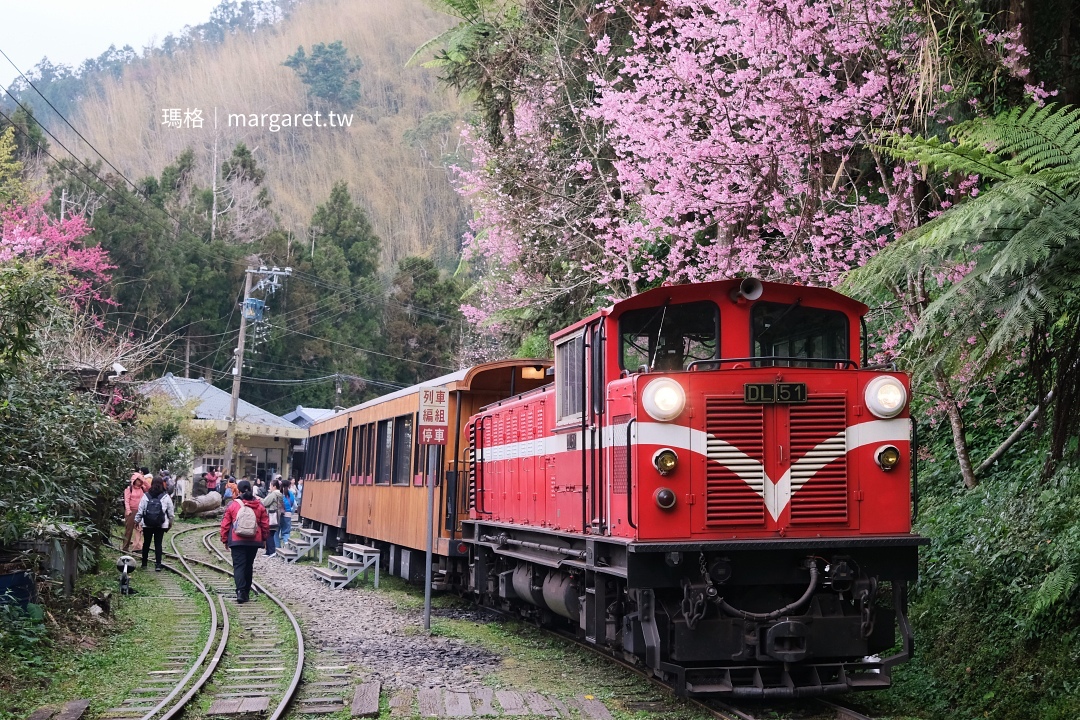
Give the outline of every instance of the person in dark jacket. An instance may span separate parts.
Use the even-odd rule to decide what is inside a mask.
[[[159,572],[163,569],[162,560],[162,544],[165,531],[170,528],[175,516],[175,509],[171,498],[168,494],[163,481],[159,478],[154,478],[150,484],[150,489],[143,495],[134,519],[143,529],[144,541],[142,552],[142,568],[146,569],[151,540],[154,544],[155,554],[155,571]],[[151,501],[160,502],[161,518],[148,517],[148,509]]]
[[[263,547],[270,534],[268,513],[260,500],[254,498],[250,481],[242,480],[237,484],[241,497],[230,502],[220,525],[220,540],[231,549],[234,572],[234,579],[238,603],[246,603],[250,598],[254,562],[259,548]],[[257,525],[255,536],[250,538],[237,536],[234,526],[242,504],[250,507],[255,514]]]

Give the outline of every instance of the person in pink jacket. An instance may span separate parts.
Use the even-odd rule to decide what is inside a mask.
[[[239,497],[229,503],[220,525],[220,540],[231,550],[234,572],[234,579],[238,603],[249,602],[255,557],[270,535],[269,516],[261,501],[253,496],[251,482],[245,479],[238,483]],[[254,537],[244,537],[237,534],[235,526],[241,506],[247,506],[255,513],[256,525]]]
[[[141,550],[143,545],[143,536],[142,529],[135,521],[136,514],[147,488],[142,473],[133,474],[128,487],[124,491],[125,533],[122,548],[124,552],[136,552]]]

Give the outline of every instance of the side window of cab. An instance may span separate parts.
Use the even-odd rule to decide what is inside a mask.
[[[556,425],[562,425],[581,420],[583,408],[585,373],[584,362],[584,332],[557,342],[555,347]]]

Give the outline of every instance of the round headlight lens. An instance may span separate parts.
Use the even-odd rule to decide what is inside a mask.
[[[668,475],[675,469],[678,463],[678,457],[674,450],[666,448],[659,451],[654,455],[653,460],[654,466],[661,475]]]
[[[669,378],[659,378],[650,382],[645,388],[642,395],[643,407],[650,416],[656,420],[666,422],[674,419],[680,415],[685,407],[686,401],[686,396],[681,384]]]
[[[893,469],[899,464],[901,457],[899,449],[891,445],[887,445],[879,448],[875,453],[877,462],[882,469],[888,471]]]
[[[894,377],[885,376],[877,378],[868,384],[865,393],[865,401],[867,406],[874,415],[883,418],[890,418],[899,414],[907,404],[907,393],[902,383]]]

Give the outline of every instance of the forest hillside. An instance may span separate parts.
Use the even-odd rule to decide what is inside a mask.
[[[218,166],[238,142],[244,142],[266,174],[266,184],[281,224],[300,243],[313,208],[326,199],[335,181],[345,179],[360,197],[382,242],[381,267],[388,268],[407,255],[424,255],[443,265],[455,263],[458,244],[467,219],[465,205],[453,191],[444,160],[456,151],[456,125],[463,109],[459,100],[439,84],[434,72],[418,65],[404,66],[416,48],[449,26],[449,18],[430,9],[422,0],[310,0],[297,4],[281,22],[227,35],[221,43],[200,42],[175,53],[156,53],[127,65],[119,78],[105,77],[78,103],[70,119],[86,138],[131,179],[155,174],[189,148],[195,153],[194,183],[208,188],[212,183],[216,142]],[[310,97],[297,71],[283,64],[303,46],[310,56],[314,44],[339,42],[362,64],[355,74],[361,96],[354,106]],[[268,127],[229,127],[228,114],[307,113],[317,111],[353,114],[351,127],[284,127],[273,133]],[[163,109],[201,110],[202,128],[163,125]],[[53,132],[83,157],[92,158],[94,152],[57,121]]]

